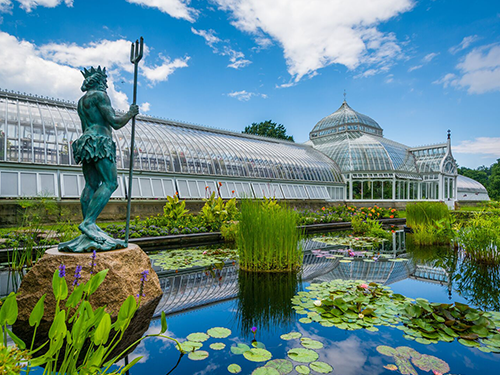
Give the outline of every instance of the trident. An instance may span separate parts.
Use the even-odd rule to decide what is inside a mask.
[[[131,206],[132,186],[133,172],[134,154],[135,132],[135,115],[132,119],[131,139],[130,154],[129,177],[128,190],[127,188],[128,194],[126,224],[125,243],[128,248],[129,234],[130,220]],[[137,95],[137,87],[138,65],[143,55],[143,37],[140,37],[140,43],[137,39],[135,43],[131,43],[131,49],[130,60],[133,65],[134,63],[134,75],[133,98],[133,104],[136,105]]]

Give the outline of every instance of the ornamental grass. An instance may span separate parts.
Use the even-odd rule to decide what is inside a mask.
[[[436,245],[442,245],[449,244],[454,235],[452,227],[452,218],[448,208],[444,203],[438,202],[419,202],[412,204],[408,204],[406,208],[406,219],[407,225],[413,229],[413,233],[411,237],[415,245],[423,246]]]
[[[262,272],[289,272],[299,269],[302,263],[303,255],[300,240],[303,234],[297,227],[299,217],[295,211],[276,205],[270,205],[260,201],[243,200],[240,205],[241,218],[239,224],[238,242],[239,260],[240,268],[247,271]]]

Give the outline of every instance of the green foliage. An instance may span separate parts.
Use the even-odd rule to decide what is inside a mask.
[[[231,261],[237,261],[238,257],[237,251],[232,249],[226,249],[219,248],[215,249],[179,249],[168,251],[163,251],[155,254],[151,254],[150,258],[155,266],[160,266],[164,271],[185,269],[193,267],[207,267],[216,265],[221,266],[226,262]]]
[[[182,218],[183,218],[187,215],[189,211],[184,208],[186,204],[184,200],[180,200],[177,194],[173,197],[167,196],[167,202],[163,208],[164,214],[163,213],[164,218],[170,221],[177,221]]]
[[[269,137],[287,140],[293,142],[294,142],[293,136],[286,135],[286,128],[281,124],[274,123],[271,119],[263,122],[258,123],[254,123],[250,126],[246,126],[242,133],[251,134]]]
[[[236,205],[236,200],[234,197],[226,202],[220,197],[215,198],[215,192],[212,192],[211,196],[206,200],[205,204],[200,212],[199,216],[204,226],[213,230],[218,230],[221,228],[222,224],[228,221],[234,221],[237,217],[238,211]]]
[[[24,352],[15,354],[19,364],[27,372],[35,367],[44,366],[44,374],[79,374],[84,375],[97,374],[125,374],[140,358],[110,373],[109,368],[130,349],[146,337],[159,336],[175,341],[180,348],[179,344],[176,340],[161,334],[143,336],[115,357],[109,358],[112,352],[123,338],[126,331],[139,306],[134,297],[130,295],[120,308],[116,321],[112,325],[110,315],[104,311],[104,307],[93,309],[88,298],[95,292],[105,279],[108,270],[104,270],[92,275],[86,283],[75,287],[68,298],[68,288],[65,278],[60,276],[59,270],[55,270],[53,277],[53,291],[56,302],[54,319],[48,333],[48,339],[42,347],[47,345],[48,349],[45,354],[34,356],[40,348],[33,348],[36,333],[44,314],[44,307],[45,295],[41,297],[30,314],[29,321],[30,326],[34,327],[33,337],[30,348]],[[16,349],[12,347],[7,347],[7,335],[11,338],[18,348],[22,350],[26,348],[26,344],[11,332],[6,325],[13,325],[17,319],[18,311],[16,295],[12,292],[6,299],[0,310],[0,356],[6,353],[11,360]],[[166,326],[165,317],[162,313],[162,326]]]
[[[365,221],[361,215],[357,215],[352,217],[351,221],[351,225],[353,230],[353,234],[358,235],[369,237],[379,238],[387,240],[391,238],[391,232],[387,231],[382,228],[382,224],[377,220],[369,218],[368,217]]]
[[[500,264],[500,232],[498,228],[500,227],[500,216],[489,215],[484,212],[474,212],[469,220],[462,226],[458,229],[456,241],[466,251],[466,256],[474,261],[485,264]]]
[[[393,357],[393,359],[396,364],[395,369],[400,369],[402,373],[412,375],[419,375],[413,366],[414,365],[426,372],[433,371],[434,374],[444,374],[450,371],[449,365],[444,361],[434,356],[423,354],[421,354],[412,348],[405,346],[394,348],[387,346],[381,345],[376,348],[378,352],[386,356]],[[391,369],[391,367],[383,367]]]
[[[7,347],[0,343],[0,374],[11,375],[16,375],[21,373],[22,368],[22,364],[28,360],[29,356],[27,351],[18,349],[17,347]]]
[[[266,271],[275,272],[290,271],[298,269],[303,261],[302,249],[298,244],[302,234],[297,228],[298,217],[297,213],[286,208],[268,208],[258,201],[243,200],[240,204],[241,218],[239,222],[239,231],[238,244],[240,263],[240,268],[250,271]]]
[[[496,163],[493,164],[489,167],[481,166],[476,169],[472,169],[464,167],[458,168],[458,173],[465,176],[473,179],[479,182],[485,186],[491,199],[500,200],[500,159],[497,159]]]
[[[435,245],[448,244],[454,236],[453,226],[454,217],[450,215],[450,211],[444,203],[438,202],[418,202],[416,203],[408,204],[406,208],[407,225],[413,229],[413,233],[410,240],[416,245]]]
[[[234,243],[237,241],[239,230],[238,222],[232,221],[221,225],[220,232],[226,243]]]

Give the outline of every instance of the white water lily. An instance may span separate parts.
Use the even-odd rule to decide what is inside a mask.
[[[322,301],[320,300],[315,300],[313,303],[316,307],[320,307],[322,305]]]

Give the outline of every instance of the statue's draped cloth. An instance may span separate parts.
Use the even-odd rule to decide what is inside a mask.
[[[73,142],[72,146],[75,163],[85,163],[96,162],[102,159],[108,158],[115,163],[116,159],[116,144],[109,136],[97,134],[89,134],[85,133],[79,138]]]

